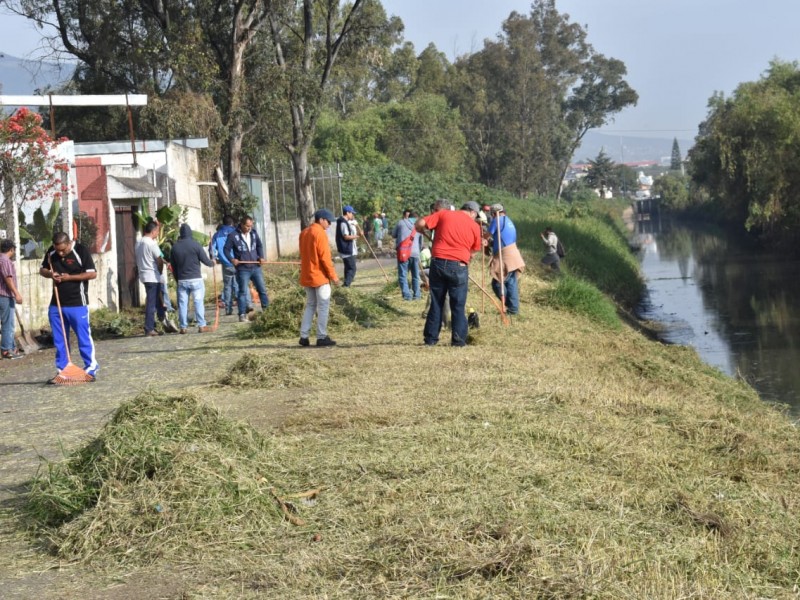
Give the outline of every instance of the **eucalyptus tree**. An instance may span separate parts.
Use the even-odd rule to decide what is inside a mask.
[[[596,53],[586,39],[585,29],[557,11],[555,0],[534,0],[527,16],[512,12],[502,26],[502,32],[495,41],[485,41],[482,51],[457,60],[448,96],[461,111],[467,140],[475,159],[482,180],[489,184],[500,183],[521,195],[532,193],[556,195],[573,154],[588,130],[605,124],[612,114],[637,101],[637,95],[624,80],[625,70],[623,63]]]
[[[295,9],[273,12],[269,17],[269,31],[272,48],[272,64],[278,75],[274,80],[275,103],[266,117],[270,119],[274,128],[274,135],[289,156],[293,167],[295,192],[302,226],[310,225],[315,207],[309,162],[309,155],[318,122],[326,106],[326,97],[338,58],[354,54],[358,55],[371,46],[380,46],[380,40],[392,27],[379,0],[354,0],[350,3],[336,0],[302,0]]]

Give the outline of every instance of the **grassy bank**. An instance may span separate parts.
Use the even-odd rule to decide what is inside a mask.
[[[67,480],[93,492],[67,522],[44,518],[36,535],[50,540],[72,582],[59,589],[62,597],[77,597],[127,576],[176,579],[174,595],[189,598],[678,598],[791,598],[797,593],[800,540],[796,528],[800,503],[800,437],[794,425],[761,402],[750,388],[702,364],[692,350],[650,342],[631,330],[575,310],[558,293],[560,286],[590,285],[580,278],[558,278],[538,269],[531,252],[529,273],[522,279],[522,315],[503,327],[488,302],[472,344],[463,349],[421,346],[421,305],[387,297],[381,273],[361,265],[353,302],[342,304],[332,332],[341,345],[333,350],[299,349],[293,328],[282,331],[269,322],[256,338],[224,337],[214,346],[215,360],[199,367],[219,369],[217,384],[188,390],[201,404],[151,392],[124,412],[136,416],[151,402],[153,418],[114,418],[115,427],[125,424],[125,445],[111,444],[98,468],[77,459],[78,472],[46,471],[36,490],[48,490],[46,473],[57,472],[58,492]],[[382,309],[380,323],[361,324],[344,313],[348,305]],[[120,461],[115,449],[123,446],[156,461],[158,468],[146,468],[133,457]],[[161,420],[171,404],[190,410],[177,422]],[[239,428],[205,410],[205,405],[217,406],[223,416],[252,423]],[[83,458],[97,450],[99,442],[90,440],[77,456]],[[203,518],[206,499],[213,498],[213,523]],[[231,444],[230,432],[237,431],[249,446]],[[481,298],[473,287],[468,302],[480,310]],[[50,561],[45,555],[26,568],[43,569]],[[577,259],[577,236],[569,243],[570,261]],[[91,432],[107,442],[112,432]],[[290,290],[290,281],[271,283]]]

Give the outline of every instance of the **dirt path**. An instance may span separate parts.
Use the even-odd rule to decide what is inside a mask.
[[[96,341],[100,369],[96,383],[77,386],[52,386],[44,383],[55,374],[53,349],[49,348],[16,361],[0,361],[0,514],[0,597],[5,598],[169,598],[182,596],[182,581],[191,574],[173,572],[166,577],[160,569],[153,574],[137,572],[132,581],[106,580],[103,575],[81,567],[61,569],[55,560],[44,573],[30,570],[41,570],[42,554],[34,550],[19,529],[19,509],[26,485],[36,472],[41,456],[54,460],[62,456],[62,448],[72,450],[93,437],[120,403],[149,388],[164,391],[203,389],[204,397],[233,418],[249,420],[254,426],[265,429],[275,426],[291,409],[292,404],[278,395],[259,397],[255,412],[252,395],[235,393],[211,387],[246,350],[297,349],[296,339],[239,340],[236,334],[239,319],[235,315],[221,318],[219,331],[200,335],[192,328],[187,335],[172,334],[156,337],[138,337]],[[374,258],[365,258],[359,262],[354,288],[366,290],[384,286],[385,280]],[[394,259],[381,257],[381,263],[390,281],[394,276]],[[214,317],[208,306],[207,316]]]

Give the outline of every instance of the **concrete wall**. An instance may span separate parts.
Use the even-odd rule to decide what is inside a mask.
[[[52,280],[43,278],[39,274],[41,260],[24,260],[17,263],[18,282],[23,299],[23,303],[19,307],[25,326],[32,328],[39,328],[48,324],[47,314],[52,293]],[[116,259],[114,252],[108,252],[101,254],[94,254],[93,258],[98,274],[97,278],[89,282],[89,300],[91,309],[117,306]]]

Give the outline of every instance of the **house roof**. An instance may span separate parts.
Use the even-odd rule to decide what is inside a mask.
[[[113,142],[105,142],[75,143],[75,156],[89,156],[115,154],[126,154],[131,152],[131,141],[115,141]],[[186,147],[192,149],[201,149],[208,148],[208,138],[183,138],[172,140],[135,140],[135,148],[137,153],[146,152],[155,152],[164,151],[170,143]]]
[[[160,190],[153,186],[150,182],[143,178],[136,178],[108,175],[108,195],[111,200],[122,199],[159,198],[163,195]]]

